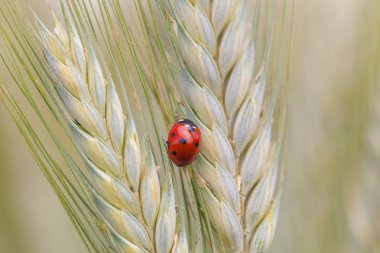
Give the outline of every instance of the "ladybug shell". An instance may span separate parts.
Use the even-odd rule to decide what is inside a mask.
[[[173,125],[169,133],[167,142],[169,155],[170,159],[179,167],[185,166],[193,162],[197,156],[200,150],[201,145],[201,131],[195,125],[192,121],[185,119],[179,121]]]

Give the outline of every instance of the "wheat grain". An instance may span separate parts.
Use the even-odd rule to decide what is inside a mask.
[[[266,252],[268,251],[272,242],[277,223],[279,207],[279,200],[277,199],[279,195],[274,199],[273,199],[272,203],[265,216],[259,225],[258,225],[254,235],[247,251],[251,253]]]
[[[254,1],[249,0],[233,1],[199,1],[180,0],[171,2],[168,11],[173,21],[176,38],[175,44],[182,59],[181,71],[178,78],[183,93],[189,106],[184,112],[186,116],[193,119],[200,127],[204,137],[202,153],[194,165],[210,213],[215,231],[220,237],[226,252],[264,252],[272,240],[276,216],[273,206],[278,206],[278,200],[275,196],[278,162],[278,150],[274,149],[271,135],[272,129],[272,119],[270,115],[260,117],[263,113],[263,107],[267,78],[263,67],[255,77],[254,73],[255,59],[255,51],[253,33]]]
[[[55,89],[63,104],[63,112],[66,116],[74,139],[77,144],[88,172],[82,174],[83,184],[88,192],[92,202],[110,231],[121,252],[149,252],[166,253],[170,252],[173,246],[183,252],[187,244],[183,229],[176,237],[176,216],[174,190],[170,174],[160,182],[155,161],[149,144],[140,145],[135,125],[129,107],[124,111],[112,80],[104,75],[107,71],[99,62],[91,45],[85,48],[82,41],[69,15],[68,18],[68,34],[62,24],[56,19],[54,33],[51,33],[37,18],[44,54],[53,74],[52,77],[55,81]]]

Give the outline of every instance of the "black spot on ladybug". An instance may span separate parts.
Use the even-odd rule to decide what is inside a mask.
[[[186,144],[186,140],[182,138],[178,141],[182,144]]]
[[[170,142],[168,141],[166,141],[167,146],[170,147]]]
[[[175,155],[178,153],[176,151],[172,151],[172,155],[176,156]]]
[[[196,142],[195,145],[195,147],[199,147],[199,142]]]
[[[171,135],[174,137],[175,135],[174,131]]]
[[[194,133],[195,132],[195,128],[192,126],[188,125],[188,129],[192,132]]]

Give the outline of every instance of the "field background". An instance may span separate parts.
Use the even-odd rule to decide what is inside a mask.
[[[380,16],[380,2],[375,0],[295,0],[294,33],[291,63],[289,75],[290,89],[289,132],[283,196],[278,230],[271,253],[380,253],[380,187],[380,91],[379,87]],[[51,188],[33,160],[15,126],[4,108],[0,104],[0,253],[51,253],[86,252],[70,221]],[[28,1],[43,20],[49,21],[47,3],[42,0]],[[54,8],[58,8],[56,1],[50,0]],[[0,76],[5,70],[1,66]]]

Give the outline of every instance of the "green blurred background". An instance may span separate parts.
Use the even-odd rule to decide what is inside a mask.
[[[380,123],[379,55],[380,43],[380,0],[358,0],[295,0],[295,7],[292,55],[289,75],[290,89],[289,132],[283,196],[277,235],[271,253],[376,253],[380,252]],[[27,149],[23,140],[5,109],[1,104],[0,113],[0,253],[41,253],[86,252],[85,248],[61,205]],[[50,20],[46,1],[28,0],[32,7],[44,21]],[[52,8],[58,8],[57,1],[50,0]],[[0,69],[0,75],[6,70]]]

